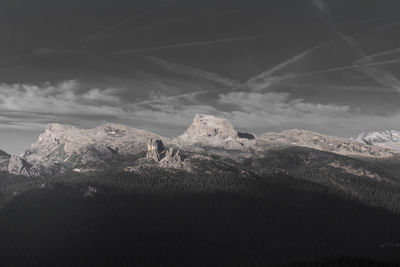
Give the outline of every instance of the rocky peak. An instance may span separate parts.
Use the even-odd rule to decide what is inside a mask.
[[[181,159],[179,149],[174,155],[174,149],[170,148],[166,150],[162,141],[160,140],[153,139],[149,139],[147,145],[148,149],[146,158],[154,160],[156,162],[166,162],[173,163],[171,162],[177,163],[181,163],[182,161]]]
[[[224,140],[229,138],[234,139],[238,138],[238,132],[234,128],[230,122],[225,119],[216,117],[214,116],[201,114],[197,114],[194,118],[192,125],[185,131],[184,135],[191,136],[214,137],[220,138],[220,139]]]
[[[147,156],[145,156],[149,159],[153,159],[156,162],[158,162],[164,157],[165,153],[165,151],[163,143],[161,140],[151,139],[149,139],[147,145]]]

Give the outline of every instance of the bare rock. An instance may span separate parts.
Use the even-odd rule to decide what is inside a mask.
[[[223,140],[230,138],[233,139],[238,138],[238,132],[234,128],[230,122],[225,119],[216,117],[214,116],[201,114],[197,114],[194,118],[192,125],[185,131],[184,136],[193,137],[197,137],[201,136],[206,137],[217,137]]]
[[[147,151],[147,156],[145,156],[149,159],[153,159],[156,162],[160,162],[163,157],[165,156],[165,152],[163,142],[160,140],[153,139],[149,139],[147,146],[148,150]]]
[[[215,152],[211,152],[218,154],[219,152],[212,148],[216,148],[231,151],[235,150],[241,153],[251,148],[255,141],[255,136],[251,134],[237,132],[231,123],[224,118],[220,118],[210,115],[199,114],[194,117],[192,125],[180,136],[174,140],[178,145],[185,146],[189,145],[193,147],[210,148]]]
[[[107,124],[91,129],[80,129],[70,125],[53,124],[49,124],[40,136],[38,141],[34,144],[21,157],[28,162],[50,174],[55,174],[76,168],[80,168],[85,165],[96,166],[100,169],[114,166],[114,162],[146,151],[146,143],[149,138],[156,139],[162,139],[162,137],[146,131],[140,130],[126,126],[114,124]]]
[[[22,158],[18,156],[12,155],[14,156],[11,156],[8,167],[8,172],[12,174],[28,176],[36,175],[32,168],[33,166],[27,162],[27,161]]]

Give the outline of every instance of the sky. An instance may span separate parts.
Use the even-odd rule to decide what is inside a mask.
[[[195,114],[202,113],[223,117],[231,121],[237,129],[258,134],[271,131],[299,128],[331,135],[349,137],[365,131],[400,129],[400,20],[398,0],[145,0],[40,0],[0,0],[0,148],[10,153],[20,153],[34,143],[47,124],[55,122],[87,128],[110,122],[147,130],[169,137],[180,135],[190,124]]]

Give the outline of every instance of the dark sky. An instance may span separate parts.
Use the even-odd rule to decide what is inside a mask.
[[[353,136],[363,131],[392,129],[399,129],[400,111],[400,2],[395,0],[145,0],[1,0],[0,6],[0,147],[12,153],[20,153],[31,144],[50,122],[68,123],[83,127],[91,127],[107,122],[121,123],[155,132],[167,136],[180,135],[189,124],[196,113],[206,113],[227,118],[239,129],[246,129],[258,134],[292,128],[301,128],[339,136]]]

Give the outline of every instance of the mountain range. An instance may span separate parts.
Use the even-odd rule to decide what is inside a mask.
[[[50,124],[31,147],[19,156],[0,151],[0,235],[0,266],[25,266],[33,263],[52,265],[105,265],[123,265],[129,262],[144,262],[155,265],[168,263],[192,265],[193,261],[202,261],[202,265],[231,266],[243,261],[243,266],[251,265],[249,261],[272,264],[340,255],[385,259],[397,259],[400,240],[400,159],[398,151],[366,141],[329,136],[303,130],[289,130],[278,133],[267,133],[259,136],[236,130],[229,121],[209,115],[198,114],[184,133],[174,138],[167,138],[149,132],[115,124],[105,124],[92,129],[79,129],[70,125]],[[110,249],[109,242],[115,242],[115,248]],[[63,238],[54,242],[54,236]]]
[[[189,162],[192,158],[201,155],[217,155],[241,162],[246,159],[260,159],[271,150],[301,147],[350,157],[381,158],[395,157],[397,148],[396,143],[400,143],[400,132],[394,131],[379,133],[364,133],[355,139],[350,139],[328,136],[304,130],[289,130],[278,133],[267,133],[257,137],[250,133],[237,132],[229,121],[209,115],[197,114],[194,119],[192,125],[181,135],[173,139],[160,136],[150,132],[115,124],[105,124],[93,129],[79,129],[70,125],[52,124],[47,126],[45,132],[40,135],[38,141],[34,144],[20,156],[9,155],[1,150],[0,159],[1,168],[13,174],[29,176],[55,175],[70,171],[89,172],[103,171],[108,168],[123,170],[133,164],[140,164],[138,160],[146,153],[148,140],[153,139],[159,140],[168,147],[179,150],[188,156],[184,158]]]
[[[300,179],[314,182],[327,186],[371,205],[384,207],[391,210],[400,211],[400,205],[367,198],[371,193],[377,194],[377,185],[392,190],[400,189],[398,162],[400,158],[395,145],[398,132],[375,133],[363,134],[355,139],[340,138],[303,130],[288,130],[278,133],[271,132],[258,136],[248,133],[237,131],[228,120],[209,115],[199,114],[194,117],[193,122],[182,135],[175,138],[167,138],[149,132],[115,124],[105,124],[93,129],[79,129],[70,125],[50,124],[39,137],[38,141],[22,154],[18,156],[0,152],[0,169],[12,175],[31,177],[54,177],[71,174],[94,175],[105,172],[124,173],[133,173],[137,175],[146,175],[150,173],[165,172],[172,174],[194,175],[203,174],[211,176],[223,173],[227,175],[238,175],[247,179],[283,174]]]

